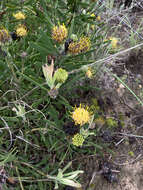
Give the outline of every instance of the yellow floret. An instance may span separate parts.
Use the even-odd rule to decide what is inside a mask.
[[[90,80],[92,78],[93,74],[91,68],[87,68],[89,69],[86,71],[86,75]]]
[[[20,11],[15,14],[13,14],[13,18],[14,16],[17,20],[24,19],[26,18],[25,14]]]
[[[97,21],[100,21],[102,19],[100,18],[102,17],[98,16],[96,17]]]
[[[114,37],[111,37],[109,38],[111,41],[112,48],[117,48],[118,39]]]
[[[89,16],[94,17],[95,17],[95,14],[93,13]]]
[[[19,25],[16,30],[17,37],[18,36],[23,36],[27,35],[27,30],[25,26],[23,25]]]

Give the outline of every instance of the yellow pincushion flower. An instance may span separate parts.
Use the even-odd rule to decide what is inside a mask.
[[[17,36],[21,36],[19,37],[27,35],[27,28],[23,25],[19,25],[16,30],[16,32]]]
[[[89,50],[91,45],[90,39],[87,37],[81,37],[79,42],[80,46],[80,48],[81,52],[85,52]]]
[[[68,49],[70,53],[75,54],[77,54],[81,52],[81,47],[79,43],[80,42],[71,42],[69,45]]]
[[[90,114],[88,110],[88,107],[85,107],[80,104],[81,105],[77,108],[76,106],[74,109],[74,111],[73,111],[71,116],[77,126],[79,124],[81,126],[89,122],[90,120]]]
[[[60,43],[66,38],[68,33],[67,29],[64,24],[63,25],[55,26],[53,27],[52,32],[52,39]]]
[[[112,48],[117,48],[118,39],[114,37],[110,37],[109,40],[111,40],[111,44]]]
[[[3,43],[7,42],[10,38],[10,36],[7,30],[3,28],[4,29],[0,29],[0,42]]]
[[[85,52],[89,50],[91,45],[90,39],[87,37],[81,37],[79,41],[78,42],[74,42],[70,43],[68,48],[69,52],[73,54],[77,54],[83,52]]]
[[[82,145],[84,141],[84,139],[82,135],[78,133],[77,134],[76,133],[72,139],[72,144],[76,146],[82,146]]]
[[[25,14],[20,11],[15,14],[13,14],[13,18],[14,17],[18,20],[22,20],[23,18],[23,21],[26,17]]]

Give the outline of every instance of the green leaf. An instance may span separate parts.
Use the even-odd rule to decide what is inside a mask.
[[[16,152],[15,150],[17,149],[15,148],[10,152],[5,154],[1,153],[0,154],[0,158],[1,162],[0,160],[0,166],[2,166],[6,164],[8,162],[10,162],[16,159],[17,150]]]

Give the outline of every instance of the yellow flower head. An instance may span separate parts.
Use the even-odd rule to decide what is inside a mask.
[[[10,38],[10,36],[7,30],[3,28],[4,29],[0,29],[0,42],[3,43],[7,42]]]
[[[15,14],[13,14],[13,18],[14,17],[18,20],[25,19],[26,18],[25,14],[20,11]]]
[[[66,38],[68,33],[67,29],[64,24],[63,25],[55,26],[53,27],[52,32],[52,39],[60,43]]]
[[[76,133],[72,139],[72,144],[76,146],[82,146],[82,145],[84,141],[84,139],[82,135],[78,133],[77,134]]]
[[[18,36],[23,36],[27,35],[27,28],[23,25],[19,25],[16,30],[17,37]]]
[[[87,37],[81,37],[79,42],[80,46],[80,48],[81,52],[85,52],[89,50],[91,45],[90,39]]]
[[[111,44],[112,48],[117,48],[118,39],[114,37],[110,37],[109,40],[111,40]]]
[[[94,18],[95,16],[97,21],[101,21],[101,17],[98,15],[94,13],[90,14],[90,17]]]
[[[93,75],[93,73],[90,67],[89,67],[87,71],[86,70],[86,74],[87,78],[91,79]]]
[[[77,54],[81,52],[81,48],[80,50],[81,47],[79,43],[80,42],[71,42],[69,45],[68,49],[70,53],[75,54]]]
[[[97,21],[101,21],[101,17],[99,16],[96,17]]]
[[[95,14],[93,13],[89,16],[94,17],[95,17]]]
[[[73,113],[72,111],[72,116],[71,116],[77,126],[79,124],[81,126],[89,122],[90,120],[90,114],[88,110],[88,107],[85,107],[80,104],[80,105],[77,109],[75,106]]]
[[[78,42],[74,42],[70,43],[69,47],[68,48],[69,52],[73,54],[77,54],[83,52],[85,52],[89,50],[91,45],[90,39],[87,37],[81,37],[79,41]]]

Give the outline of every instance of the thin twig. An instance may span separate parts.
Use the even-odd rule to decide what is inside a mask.
[[[143,138],[143,136],[136,135],[124,133],[119,133],[117,134],[123,135],[129,137],[130,137]]]
[[[125,138],[122,138],[119,142],[114,145],[117,146],[122,142],[123,142]]]
[[[34,147],[36,148],[40,148],[41,147],[35,144],[32,144],[32,143],[26,140],[22,137],[21,136],[17,136],[15,137],[27,143],[28,144],[29,144]]]
[[[142,155],[143,154],[139,154],[135,159],[129,162],[123,163],[112,162],[116,165],[121,166],[129,165],[135,163],[135,161],[137,161]]]

